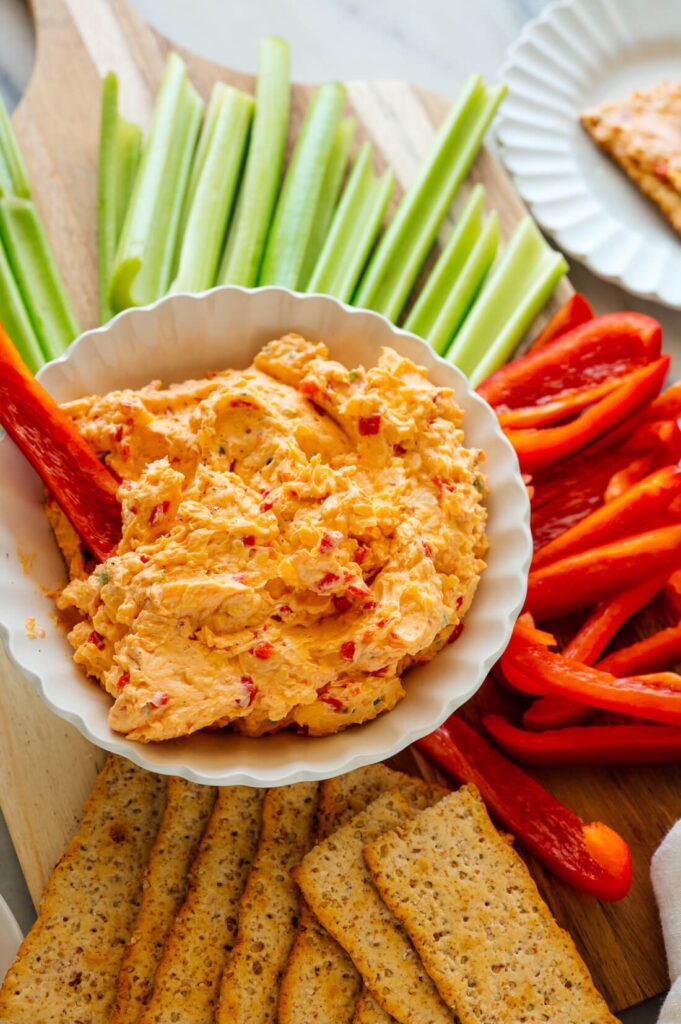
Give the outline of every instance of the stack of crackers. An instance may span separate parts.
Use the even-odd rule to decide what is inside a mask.
[[[567,934],[558,926],[508,839],[496,832],[474,786],[451,793],[378,764],[320,784],[305,783],[264,791],[242,786],[214,790],[177,779],[163,780],[118,758],[108,761],[84,810],[81,826],[49,882],[36,924],[25,940],[0,992],[0,1020],[9,1024],[292,1024],[491,1024],[510,1021],[561,1024],[616,1024]]]

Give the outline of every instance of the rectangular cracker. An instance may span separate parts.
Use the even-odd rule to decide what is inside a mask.
[[[319,922],[301,896],[298,928],[280,985],[278,1009],[278,1024],[316,1024],[351,1024],[361,987],[361,978],[348,955]],[[323,782],[320,788],[317,810],[315,835],[318,842],[324,839],[383,793],[396,788],[409,778],[381,764],[367,766]]]
[[[381,900],[373,884],[362,855],[363,846],[412,816],[415,807],[399,790],[385,794],[307,854],[294,874],[309,906],[322,924],[350,955],[365,984],[381,1007],[401,1024],[451,1024],[452,1014],[442,1002],[432,982],[424,970],[406,933]],[[426,806],[429,798],[421,791],[418,795],[420,806]]]
[[[379,1005],[373,998],[368,990],[364,987],[357,1003],[354,1016],[352,1020],[352,1024],[393,1024],[394,1019],[382,1009]]]
[[[150,857],[144,881],[141,906],[119,969],[115,1007],[109,1024],[137,1024],[151,996],[156,971],[170,927],[186,896],[188,872],[216,800],[217,791],[214,787],[198,785],[180,778],[169,777],[167,781],[167,797],[165,809]]]
[[[269,790],[264,800],[262,829],[258,848],[239,907],[238,937],[226,966],[220,990],[217,1024],[274,1024],[281,977],[294,939],[298,920],[298,889],[290,873],[312,845],[318,787],[317,783],[300,783]]]
[[[141,1019],[142,1024],[213,1024],[218,997],[220,980],[228,954],[236,940],[238,907],[257,846],[261,827],[263,791],[249,787],[236,786],[221,788],[190,872],[187,896],[169,932],[157,970],[152,996]]]
[[[466,786],[416,817],[366,845],[365,858],[382,897],[406,929],[445,1002],[455,1010],[462,1024],[506,1024],[510,1020],[521,1020],[527,1024],[617,1024],[594,985],[569,935],[560,928],[542,899],[523,861],[492,823],[474,786]]]
[[[0,991],[0,1021],[16,1024],[105,1024],[111,1014],[119,965],[140,904],[144,872],[163,811],[166,788],[162,779],[121,758],[109,757],[84,807],[81,824],[49,880],[35,924],[25,939]]]

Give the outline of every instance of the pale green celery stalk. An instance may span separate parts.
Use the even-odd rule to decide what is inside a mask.
[[[0,234],[15,279],[45,358],[50,360],[60,355],[80,331],[36,208],[30,200],[13,197],[0,198]]]
[[[494,210],[486,220],[482,231],[427,337],[430,344],[441,355],[445,353],[457,331],[465,319],[483,285],[484,280],[494,261],[500,238],[499,218]]]
[[[185,64],[176,53],[168,55],[162,84],[157,97],[150,131],[142,156],[118,245],[110,284],[109,299],[113,311],[117,312],[130,306],[150,303],[166,292],[172,279],[177,255],[179,230],[203,108],[202,102],[188,79]]]
[[[31,193],[24,161],[15,136],[4,100],[0,96],[0,195],[13,195],[23,198],[30,198]]]
[[[355,118],[344,118],[337,128],[330,157],[320,193],[300,279],[300,288],[304,290],[313,272],[328,232],[338,200],[356,128]]]
[[[233,220],[218,277],[219,283],[240,285],[250,287],[256,285],[268,232],[280,185],[288,127],[290,95],[289,48],[283,40],[276,38],[264,38],[260,45],[260,63],[256,91],[255,115],[246,165]]]
[[[531,218],[526,216],[516,229],[505,251],[488,278],[477,299],[446,355],[447,360],[460,368],[476,384],[508,359],[535,317],[551,295],[557,282],[568,268],[565,259],[549,247]]]
[[[45,361],[40,345],[27,312],[20,292],[14,277],[3,245],[0,240],[0,320],[26,365],[35,374]]]
[[[423,165],[416,180],[405,195],[375,252],[362,279],[353,303],[382,313],[395,322],[399,317],[446,214],[479,149],[488,126],[506,90],[503,84],[487,90],[479,76],[473,76],[467,83],[439,132],[432,152]]]
[[[482,230],[482,217],[485,193],[482,185],[477,185],[472,191],[465,205],[446,245],[442,251],[404,324],[405,329],[427,338],[453,286]]]
[[[247,142],[254,106],[252,97],[219,83],[213,91],[224,92],[207,149],[202,159],[202,167],[193,191],[180,251],[178,272],[170,291],[200,292],[214,285],[227,226],[234,203]]]
[[[105,324],[113,315],[108,301],[109,285],[114,263],[117,245],[141,152],[142,134],[140,127],[127,123],[118,115],[118,82],[116,74],[109,72],[102,82],[99,150],[97,228],[100,313],[100,321]]]
[[[317,90],[310,101],[293,152],[271,225],[258,282],[263,285],[279,285],[295,289],[300,287],[306,251],[312,231],[318,204],[345,98],[345,89],[340,83],[327,83]]]
[[[328,294],[347,302],[351,298],[381,225],[394,188],[394,176],[390,169],[378,180],[372,173],[372,145],[367,142],[361,148],[338,206],[323,248],[307,287],[307,291]]]

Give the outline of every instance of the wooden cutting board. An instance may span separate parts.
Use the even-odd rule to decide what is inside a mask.
[[[100,76],[111,68],[119,73],[123,114],[146,125],[169,43],[138,18],[122,0],[31,0],[37,35],[36,68],[27,92],[13,119],[26,160],[34,193],[83,328],[94,326],[97,316],[95,209]],[[667,983],[664,955],[648,875],[649,857],[665,831],[681,813],[681,769],[572,770],[541,773],[543,781],[587,820],[604,819],[622,832],[631,843],[635,862],[635,883],[631,896],[617,905],[600,904],[565,887],[531,863],[539,884],[559,919],[571,931],[613,1009],[622,1009],[663,990]],[[47,710],[0,653],[0,801],[34,900],[38,900],[47,878],[77,822],[80,809],[103,755]],[[352,82],[348,84],[348,106],[359,122],[357,145],[367,137],[375,143],[378,165],[390,163],[401,186],[410,182],[450,101],[402,82]],[[488,151],[481,152],[465,189],[480,180],[486,187],[489,205],[498,210],[506,237],[526,211],[502,168]],[[185,53],[193,80],[205,97],[218,78],[252,92],[253,79]],[[298,85],[293,88],[292,137],[296,131],[312,87]],[[469,711],[472,716],[500,699],[488,686]],[[549,311],[570,294],[570,284],[562,283]],[[402,766],[418,767],[410,754],[401,757]]]

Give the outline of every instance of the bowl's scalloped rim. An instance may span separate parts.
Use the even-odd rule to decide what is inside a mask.
[[[360,743],[349,743],[346,753],[326,762],[319,758],[292,759],[283,767],[269,769],[251,766],[232,766],[212,773],[183,764],[159,762],[149,758],[145,752],[163,744],[143,744],[121,737],[97,735],[82,715],[61,706],[48,696],[43,678],[21,658],[14,644],[19,632],[0,619],[0,637],[10,660],[48,707],[60,718],[68,722],[97,747],[126,758],[142,768],[161,774],[180,776],[193,782],[214,785],[249,785],[260,787],[326,779],[389,758],[432,731],[479,690],[490,669],[506,647],[516,619],[524,603],[532,551],[529,504],[513,448],[501,431],[490,407],[471,387],[462,372],[437,354],[419,337],[394,325],[382,314],[348,305],[333,297],[311,293],[302,293],[277,286],[250,289],[239,286],[218,286],[201,293],[176,293],[161,298],[150,305],[123,310],[105,325],[83,332],[60,357],[45,365],[36,377],[49,386],[49,378],[60,366],[67,365],[97,337],[104,335],[127,318],[149,315],[161,305],[176,301],[199,302],[220,291],[236,291],[247,294],[266,292],[283,293],[297,300],[330,302],[352,317],[378,318],[385,324],[391,334],[404,337],[417,342],[429,359],[444,365],[458,376],[468,398],[481,407],[514,472],[508,476],[523,512],[512,525],[516,540],[521,542],[522,557],[512,559],[514,593],[503,615],[494,621],[494,635],[498,638],[483,657],[470,666],[471,684],[443,705],[437,719],[401,733],[380,749],[368,749]],[[347,737],[366,735],[365,726],[349,727],[338,734]],[[307,738],[306,742],[312,751],[315,738]],[[373,721],[387,722],[389,713]],[[251,739],[255,744],[263,740]]]

